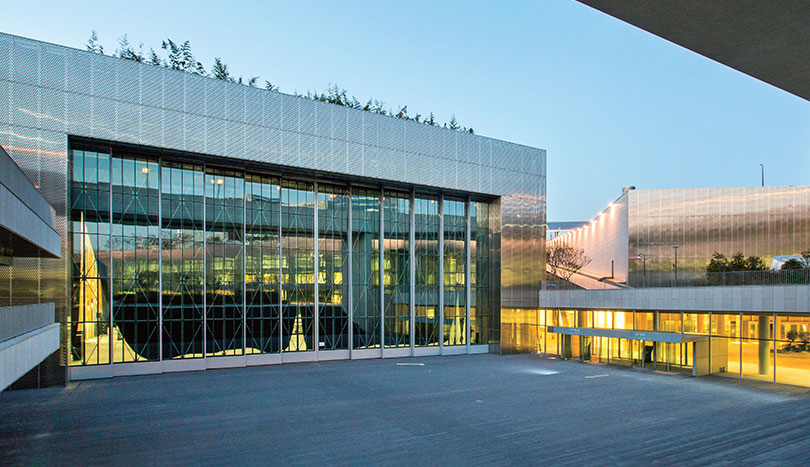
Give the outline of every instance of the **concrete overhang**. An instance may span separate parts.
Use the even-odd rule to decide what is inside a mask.
[[[806,285],[785,285],[763,286],[750,286],[698,287],[629,289],[609,290],[543,290],[538,293],[539,307],[545,309],[667,311],[778,313],[810,314],[810,288]]]
[[[61,239],[55,228],[55,211],[40,192],[28,179],[2,147],[0,147],[0,257],[45,257],[58,258],[61,254]]]
[[[582,3],[688,49],[805,99],[810,101],[810,2],[799,0],[765,1],[758,0],[577,0]]]
[[[548,326],[547,330],[552,333],[583,336],[590,337],[603,337],[656,342],[675,343],[681,343],[696,342],[708,340],[708,336],[700,335],[695,335],[667,332],[607,329],[576,327]]]

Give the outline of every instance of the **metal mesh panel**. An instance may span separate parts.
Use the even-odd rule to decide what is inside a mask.
[[[225,88],[222,82],[218,82],[213,80],[205,80],[205,111],[207,116],[223,119],[226,117],[225,98]]]
[[[185,149],[189,151],[204,152],[206,143],[205,138],[206,132],[205,123],[206,117],[199,115],[186,113],[188,114],[184,114],[185,120],[184,135],[185,133]]]
[[[198,115],[205,115],[206,101],[205,97],[206,93],[205,87],[206,79],[201,77],[193,76],[184,76],[183,83],[184,108],[186,113],[190,113]]]
[[[10,59],[12,47],[12,39],[8,36],[0,36],[0,81],[6,81],[10,79],[11,75],[11,59]]]
[[[44,87],[51,88],[56,90],[63,91],[66,84],[65,76],[66,64],[66,50],[46,44],[42,44],[40,50],[40,85]]]
[[[226,119],[236,122],[244,122],[245,110],[245,100],[244,87],[239,85],[231,84],[226,87],[225,100],[226,98]]]
[[[178,72],[166,73],[163,77],[163,107],[166,109],[182,112],[184,109],[184,89],[183,76]]]
[[[262,96],[263,122],[264,126],[278,129],[282,129],[282,116],[283,112],[282,105],[282,95],[276,92],[267,92]]]
[[[225,153],[231,157],[240,158],[244,158],[247,156],[245,152],[245,125],[231,121],[226,121],[225,127],[226,129],[226,144]]]
[[[251,125],[262,125],[263,121],[262,106],[263,97],[267,92],[260,89],[246,88],[245,91],[245,122]]]
[[[92,70],[92,95],[98,97],[102,97],[110,99],[115,99],[115,73],[116,65],[118,61],[108,57],[98,55],[94,55],[91,62]]]
[[[140,120],[138,105],[124,102],[116,102],[116,133],[119,139],[127,141],[136,142],[139,140]]]
[[[130,61],[118,60],[115,68],[116,82],[116,91],[115,98],[118,100],[138,104],[140,100],[140,70],[143,68],[136,63]]]
[[[10,109],[11,105],[10,90],[10,83],[4,81],[0,81],[0,123],[11,123],[11,118]]]
[[[36,43],[22,39],[15,39],[12,54],[12,70],[11,79],[16,82],[34,85],[38,85],[38,75],[39,47]]]
[[[115,101],[107,99],[103,99],[95,96],[92,100],[93,111],[92,112],[92,133],[94,137],[105,139],[115,139]]]
[[[211,117],[205,119],[206,124],[205,141],[205,152],[211,154],[224,154],[226,149],[225,132],[225,121],[217,118],[209,118]]]
[[[30,85],[17,83],[11,83],[11,120],[12,124],[19,126],[34,128],[38,127],[39,120],[37,116],[39,112],[38,96],[39,88]]]

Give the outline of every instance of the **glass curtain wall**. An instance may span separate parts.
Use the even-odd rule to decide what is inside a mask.
[[[159,360],[160,279],[159,258],[160,253],[159,210],[159,167],[157,162],[134,157],[120,157],[116,155],[112,158],[112,250],[113,286],[112,307],[113,313],[112,346],[113,362],[129,362]]]
[[[410,196],[406,194],[395,193],[386,191],[383,198],[384,242],[383,274],[384,288],[384,334],[386,347],[410,347],[410,268],[409,260],[410,254]]]
[[[391,348],[466,344],[467,308],[466,259],[470,254],[471,344],[486,344],[491,310],[488,204],[451,199],[442,201],[437,197],[358,187],[351,188],[291,180],[183,162],[159,161],[157,155],[113,147],[91,150],[70,150],[72,306],[68,321],[71,366],[319,350]],[[414,246],[415,295],[411,297],[410,246]],[[439,298],[444,287],[444,323],[440,321]],[[441,211],[444,217],[444,249],[440,249]],[[411,327],[410,302],[414,299],[415,327]],[[410,244],[412,208],[415,244]],[[467,208],[472,221],[467,239]],[[438,276],[443,256],[444,277]]]
[[[444,346],[466,345],[466,298],[465,277],[466,255],[465,247],[466,237],[465,201],[445,199],[443,203],[444,231],[444,313],[443,334]]]
[[[348,220],[349,194],[347,188],[318,184],[318,290],[319,342],[320,350],[348,349],[349,330],[348,297]]]
[[[72,277],[71,290],[72,298],[70,315],[67,322],[70,345],[69,365],[86,365],[105,364],[110,362],[110,340],[109,336],[110,308],[110,155],[106,153],[73,150],[71,170],[71,235]]]
[[[211,169],[207,169],[205,177],[206,249],[205,259],[206,303],[206,355],[215,356],[243,355],[244,296],[243,280],[244,270],[243,258],[244,238],[244,179],[241,173]]]
[[[203,353],[204,277],[204,188],[202,167],[184,164],[164,164],[161,171],[161,186],[162,298],[163,328],[162,359],[202,357]]]
[[[281,193],[282,283],[282,333],[283,339],[282,352],[313,351],[315,292],[314,263],[314,187],[311,183],[288,181],[283,181]]]
[[[245,231],[245,250],[246,324],[246,354],[273,353],[280,352],[281,337],[280,312],[280,250],[279,235],[280,213],[280,187],[277,179],[265,176],[250,175],[246,177],[245,210],[246,214]]]
[[[380,276],[379,263],[380,191],[360,188],[352,188],[351,192],[352,202],[352,265],[353,349],[379,348],[380,344]]]
[[[492,266],[490,262],[489,217],[488,204],[481,202],[470,202],[470,246],[471,268],[470,277],[471,283],[470,326],[470,345],[488,344],[488,331],[491,317],[490,306],[490,273]]]
[[[415,200],[415,292],[415,346],[437,346],[439,342],[440,319],[439,308],[439,262],[440,258],[439,243],[439,202],[437,198],[417,196]]]

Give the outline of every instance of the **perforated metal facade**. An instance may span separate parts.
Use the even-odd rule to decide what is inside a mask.
[[[0,143],[39,188],[57,212],[56,227],[62,237],[64,252],[67,238],[66,206],[67,200],[68,137],[72,136],[193,153],[316,172],[325,176],[338,173],[344,179],[356,178],[463,195],[492,197],[489,210],[494,269],[501,277],[501,287],[494,292],[503,307],[535,307],[544,266],[546,155],[543,150],[319,102],[153,66],[136,63],[0,33]],[[64,254],[61,260],[34,259],[17,261],[12,268],[0,268],[0,304],[55,301],[58,318],[64,322],[68,268]],[[494,315],[491,342],[498,343],[499,317]]]

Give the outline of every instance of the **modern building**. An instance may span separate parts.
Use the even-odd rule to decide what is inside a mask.
[[[62,239],[60,259],[41,257],[0,268],[0,303],[10,302],[21,291],[55,305],[55,319],[62,327],[58,357],[46,384],[89,378],[292,362],[488,352],[500,351],[500,308],[535,309],[544,269],[546,151],[465,133],[0,33],[0,143],[55,210],[54,228]]]
[[[706,270],[715,252],[730,257],[737,253],[761,258],[766,267],[777,256],[800,256],[801,252],[810,250],[810,186],[767,186],[763,187],[740,187],[637,190],[629,187],[594,219],[549,241],[550,246],[565,244],[584,251],[590,262],[570,280],[584,288],[603,288],[669,286],[677,279],[679,286],[702,285],[708,281]]]
[[[776,255],[796,255],[810,248],[810,186],[625,190],[621,196],[588,224],[548,241],[549,248],[564,244],[583,251],[592,261],[569,279],[576,290],[544,290],[539,293],[540,311],[503,314],[504,329],[513,329],[515,322],[526,323],[531,331],[521,330],[520,347],[590,362],[613,363],[700,375],[717,374],[810,387],[810,269],[783,271],[769,270],[708,273],[706,269],[713,254],[759,256],[766,267]],[[504,344],[518,337],[504,335]]]
[[[59,324],[55,323],[54,303],[44,299],[36,277],[24,273],[46,258],[59,258],[61,254],[59,235],[54,227],[55,212],[37,188],[25,175],[4,150],[0,146],[0,276],[2,280],[0,287],[3,299],[0,303],[0,392],[34,370],[36,374],[26,380],[30,386],[38,385],[40,364],[59,349]],[[17,288],[12,289],[10,278],[6,273],[16,266],[23,274],[13,280]]]

